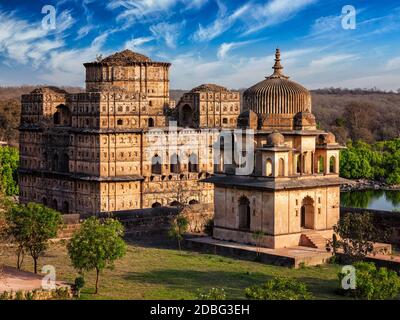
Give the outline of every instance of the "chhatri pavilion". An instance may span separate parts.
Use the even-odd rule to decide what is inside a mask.
[[[254,130],[254,169],[251,175],[242,175],[232,174],[232,170],[226,170],[204,180],[214,185],[214,207],[215,211],[214,232],[214,239],[250,244],[256,244],[254,233],[262,233],[261,246],[274,249],[299,246],[307,246],[317,248],[325,248],[327,239],[332,237],[333,227],[339,220],[340,186],[345,180],[339,177],[339,152],[343,147],[337,143],[333,134],[317,129],[316,119],[312,112],[311,93],[306,89],[283,74],[279,49],[277,49],[273,74],[245,91],[243,97],[243,110],[238,119],[238,128]]]

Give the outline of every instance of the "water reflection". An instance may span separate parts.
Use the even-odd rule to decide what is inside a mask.
[[[369,190],[365,190],[361,191],[341,192],[341,206],[345,207],[362,208],[378,210],[391,211],[400,211],[400,191]]]

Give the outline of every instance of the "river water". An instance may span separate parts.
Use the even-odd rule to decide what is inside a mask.
[[[359,191],[341,192],[341,206],[343,207],[368,209],[388,211],[400,211],[400,190],[396,191],[374,190],[362,190],[364,191]]]

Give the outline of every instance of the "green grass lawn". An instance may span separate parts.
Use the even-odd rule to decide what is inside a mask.
[[[213,287],[225,288],[228,299],[244,299],[244,289],[255,284],[260,284],[274,276],[288,276],[304,281],[317,299],[341,299],[333,293],[338,284],[337,277],[340,267],[336,265],[327,265],[316,267],[309,267],[297,270],[284,267],[271,266],[255,262],[239,260],[189,251],[180,252],[174,248],[173,244],[163,241],[161,245],[156,243],[142,242],[130,243],[125,257],[117,262],[113,270],[105,270],[100,277],[100,291],[98,295],[92,294],[94,288],[95,272],[86,273],[86,286],[82,294],[82,299],[195,299],[197,289],[207,290]],[[59,243],[51,246],[45,256],[40,258],[39,265],[55,265],[58,280],[73,282],[78,273],[71,266],[64,243]],[[33,271],[32,261],[27,255],[24,262],[23,270]],[[7,265],[15,265],[15,258],[10,250],[5,258]]]

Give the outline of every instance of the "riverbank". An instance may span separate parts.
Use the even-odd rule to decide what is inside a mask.
[[[384,182],[364,179],[358,179],[354,180],[347,180],[350,182],[347,184],[345,184],[341,186],[341,192],[357,191],[370,190],[374,190],[395,191],[400,191],[400,185],[390,185]]]

